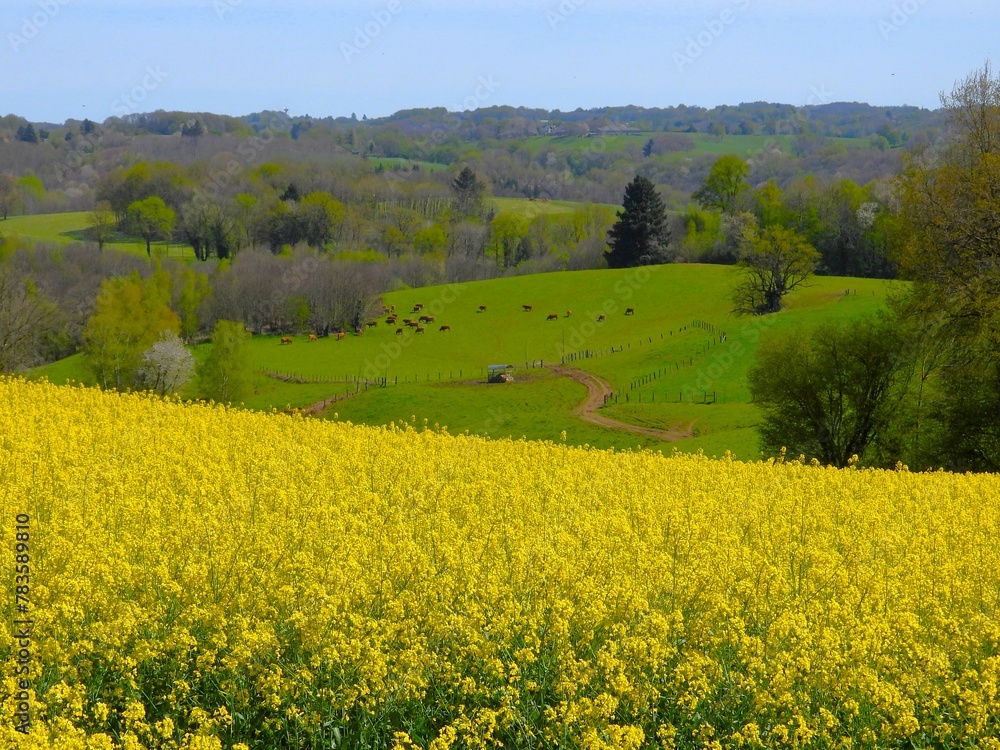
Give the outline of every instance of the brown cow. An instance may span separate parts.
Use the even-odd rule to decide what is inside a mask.
[[[407,320],[404,324],[410,327],[415,328],[419,326],[419,323],[415,321],[411,320]]]
[[[566,315],[566,317],[570,317],[572,315],[572,311],[571,310],[567,310]]]
[[[479,312],[484,312],[487,310],[487,306],[485,305],[480,305],[479,308]]]
[[[364,327],[359,327],[355,329],[355,334],[359,336],[363,335],[364,331]]]
[[[522,305],[522,309],[525,311],[531,311],[532,309],[532,305]]]
[[[552,313],[547,316],[546,320],[558,320],[559,317],[557,313]]]
[[[628,307],[630,308],[627,308],[624,314],[627,315],[634,315],[634,308]]]
[[[318,339],[318,337],[314,334],[310,334],[309,336],[309,340],[310,342],[319,340]]]
[[[449,331],[451,330],[451,326],[447,324],[444,324],[440,326],[439,331],[443,332],[445,331]]]
[[[412,311],[413,312],[418,312],[422,310],[423,308],[423,304],[419,303],[418,303],[413,306]]]
[[[602,313],[603,314],[600,314],[597,320],[597,322],[604,322],[606,319],[606,315]]]
[[[396,331],[396,335],[402,335],[404,331],[403,332],[403,328],[397,328]]]
[[[281,345],[286,344],[292,344],[294,340],[290,337],[281,337],[280,342]]]
[[[342,331],[339,331],[337,335],[337,339],[338,341],[343,339],[346,337],[346,333]]]
[[[370,321],[366,321],[365,326],[371,328],[371,327],[375,327],[378,325],[377,321],[373,320],[368,320]]]
[[[420,334],[425,332],[425,328],[419,326],[415,329],[415,333]]]

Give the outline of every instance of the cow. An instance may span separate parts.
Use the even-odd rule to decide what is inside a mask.
[[[309,334],[309,340],[310,342],[319,340],[318,339],[318,337],[314,334]]]
[[[370,328],[375,327],[378,325],[377,321],[373,320],[368,320],[370,321],[366,321],[365,326]]]
[[[425,328],[419,326],[415,329],[415,333],[420,334],[425,332]]]
[[[280,342],[281,345],[288,344],[292,344],[294,340],[290,337],[281,337]]]
[[[390,309],[388,306],[384,306],[384,304],[382,310],[383,314],[388,314],[390,313]]]
[[[558,320],[560,316],[556,313],[552,313],[547,316],[546,320]]]
[[[409,326],[410,327],[415,328],[419,327],[420,324],[418,322],[411,320],[407,320],[409,321],[405,321],[405,325]]]
[[[528,312],[532,311],[532,305],[522,305],[523,312],[524,311]]]
[[[395,316],[391,316],[387,318],[386,317],[385,324],[388,325],[392,325],[396,324],[397,320]]]
[[[343,331],[341,331],[337,333],[337,339],[338,341],[343,339],[346,337],[346,333]]]
[[[630,307],[626,309],[624,314],[627,315],[634,315],[634,308]]]
[[[485,305],[480,305],[478,311],[481,312],[486,312],[487,308],[487,306]]]
[[[571,317],[572,313],[572,311],[571,310],[567,310],[566,315],[566,317]]]
[[[359,327],[355,329],[355,334],[359,336],[363,335],[364,331],[364,327]]]
[[[419,312],[423,309],[423,305],[422,303],[418,303],[413,306],[412,311],[413,312]]]
[[[606,319],[606,315],[602,313],[603,314],[600,314],[597,320],[597,322],[604,322]]]
[[[443,332],[446,331],[450,331],[451,329],[450,325],[446,324],[444,324],[440,326],[439,331]]]
[[[403,335],[404,332],[403,328],[397,328],[395,333],[397,334],[395,335]]]

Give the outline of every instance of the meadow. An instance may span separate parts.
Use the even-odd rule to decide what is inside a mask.
[[[1000,551],[1000,480],[996,476],[825,469],[791,460],[748,463],[695,456],[581,449],[560,442],[494,441],[397,426],[369,427],[6,379],[0,381],[0,544],[11,561],[2,609],[5,622],[32,621],[0,641],[4,686],[0,710],[0,746],[83,749],[457,748],[1000,748]]]
[[[44,242],[64,244],[72,242],[86,242],[91,241],[88,235],[89,212],[65,212],[61,213],[12,216],[4,221],[0,221],[0,235],[13,239],[20,238],[34,242]],[[155,257],[169,257],[190,260],[194,259],[193,249],[188,245],[176,242],[156,241],[151,244],[151,254]],[[146,257],[145,242],[116,232],[109,241],[104,246]]]
[[[791,294],[785,311],[765,318],[735,318],[727,301],[738,272],[732,267],[678,264],[640,269],[552,273],[391,292],[383,300],[399,312],[400,324],[387,326],[383,317],[363,334],[309,341],[306,335],[295,336],[293,345],[280,345],[276,336],[255,336],[249,344],[256,375],[254,390],[242,402],[251,409],[306,408],[338,398],[320,411],[356,422],[376,425],[402,421],[446,425],[451,432],[554,441],[565,430],[569,443],[599,447],[677,449],[721,456],[728,450],[740,459],[758,458],[757,415],[744,382],[759,339],[772,329],[800,329],[805,333],[822,320],[846,320],[878,310],[894,290],[891,281],[815,277],[809,286]],[[571,412],[588,395],[584,385],[550,371],[561,363],[592,373],[605,380],[617,398],[599,410],[601,414],[637,426],[665,430],[684,427],[691,436],[675,442],[591,424]],[[94,382],[80,354],[34,372],[55,382]],[[436,319],[420,335],[401,323],[417,303]],[[486,385],[486,367],[491,364],[514,364],[514,383]],[[196,357],[206,356],[208,344],[196,347]]]

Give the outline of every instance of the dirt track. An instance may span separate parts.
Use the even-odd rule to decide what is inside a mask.
[[[597,411],[604,403],[605,397],[613,392],[609,384],[594,374],[577,369],[563,366],[552,366],[552,372],[571,378],[585,385],[588,391],[588,397],[574,408],[574,413],[583,420],[609,429],[625,431],[639,435],[651,437],[670,442],[692,437],[693,422],[685,428],[680,426],[670,430],[644,427],[615,420],[601,414]]]

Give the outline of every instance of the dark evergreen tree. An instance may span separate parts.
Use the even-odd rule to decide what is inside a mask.
[[[670,259],[668,248],[671,236],[664,203],[652,182],[645,177],[637,176],[626,188],[623,201],[623,210],[617,212],[618,220],[608,232],[610,250],[605,252],[605,258],[610,269],[666,263]]]
[[[470,167],[465,166],[453,182],[452,187],[456,194],[456,208],[459,214],[464,216],[476,213],[481,207],[485,186],[478,178],[476,174]]]

